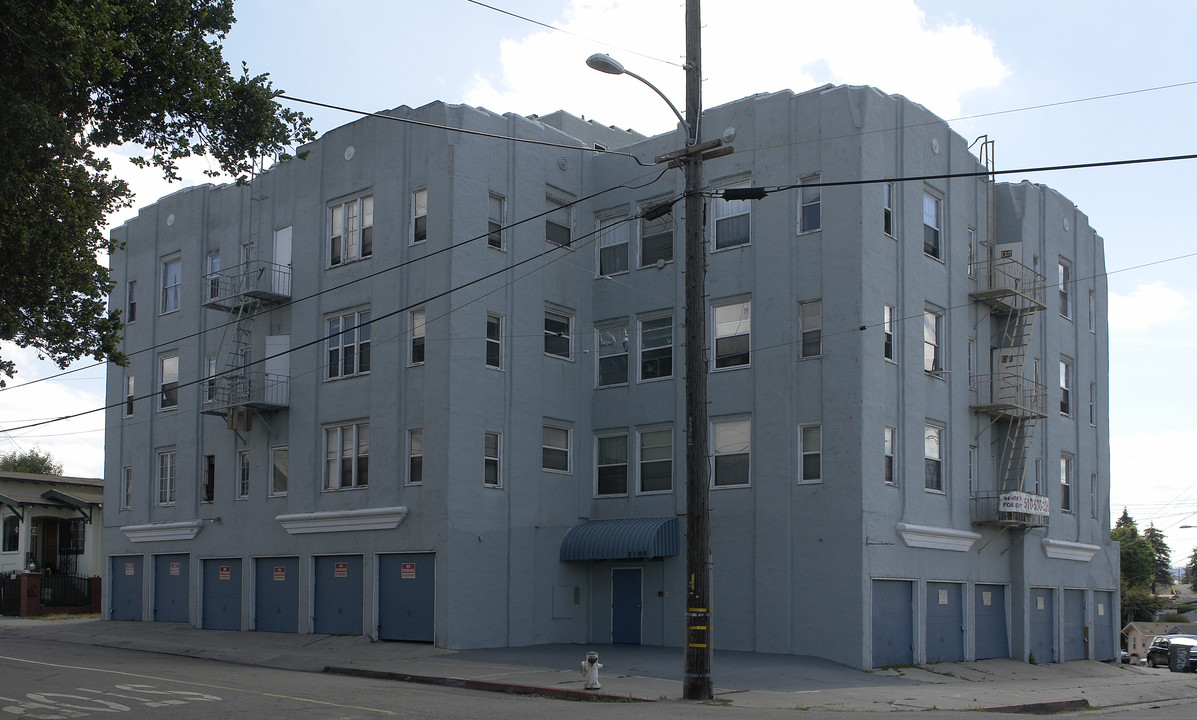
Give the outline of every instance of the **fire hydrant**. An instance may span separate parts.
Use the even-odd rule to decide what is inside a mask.
[[[585,689],[601,689],[601,685],[598,677],[599,670],[604,666],[598,660],[597,653],[590,651],[586,653],[586,657],[580,664],[580,673],[585,676]]]

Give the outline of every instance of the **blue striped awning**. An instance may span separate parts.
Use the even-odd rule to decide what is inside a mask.
[[[678,517],[592,520],[573,527],[566,534],[562,542],[560,557],[561,561],[650,559],[678,555],[680,546]]]

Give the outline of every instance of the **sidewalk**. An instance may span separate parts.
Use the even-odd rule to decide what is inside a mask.
[[[198,630],[186,624],[68,620],[45,621],[0,617],[0,639],[16,637],[162,653],[300,671],[331,672],[504,692],[522,692],[561,697],[590,696],[577,669],[587,650],[596,650],[603,665],[601,696],[649,701],[675,701],[681,698],[682,653],[680,649],[636,646],[584,645],[548,645],[518,648],[450,651],[419,644],[373,642],[363,637]],[[1197,699],[1197,676],[1146,668],[1081,661],[1058,664],[1031,665],[1008,659],[862,672],[821,659],[716,650],[712,666],[716,702],[741,707],[854,711],[972,710],[983,709],[1030,712],[1163,703]]]

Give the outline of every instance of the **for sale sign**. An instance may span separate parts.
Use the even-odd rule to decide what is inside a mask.
[[[1017,491],[1004,493],[1000,496],[1000,511],[1006,513],[1015,513],[1035,515],[1050,515],[1050,503],[1047,497]]]

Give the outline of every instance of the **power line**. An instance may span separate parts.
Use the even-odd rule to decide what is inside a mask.
[[[1027,106],[1019,108],[981,113],[948,119],[947,122],[953,122],[1027,111],[1068,105],[1151,92],[1188,86],[1197,85],[1197,80],[1177,83],[1093,96],[1062,101]]]

